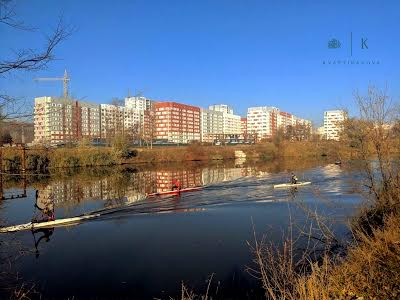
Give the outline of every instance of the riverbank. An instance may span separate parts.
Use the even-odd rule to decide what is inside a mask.
[[[293,257],[289,255],[278,255],[279,251],[273,253],[271,247],[267,250],[258,249],[256,257],[261,259],[263,265],[268,261],[270,269],[263,274],[262,279],[266,299],[295,299],[304,300],[313,299],[326,300],[330,299],[351,300],[382,299],[400,299],[400,209],[399,204],[389,205],[378,202],[360,212],[353,220],[351,227],[354,240],[345,250],[346,255],[336,255],[328,251],[316,261],[310,260],[302,271],[291,265]],[[284,247],[285,251],[290,248],[291,241],[288,241],[288,247]],[[277,296],[286,295],[282,298]]]
[[[326,300],[331,299],[350,300],[383,299],[400,299],[400,184],[399,151],[400,136],[394,131],[389,131],[385,126],[393,112],[385,97],[376,94],[370,88],[368,96],[361,96],[357,99],[361,114],[361,119],[349,119],[344,123],[342,141],[343,147],[349,146],[350,154],[358,168],[359,177],[354,186],[363,194],[365,203],[361,206],[349,225],[353,239],[349,243],[341,244],[329,226],[329,216],[324,216],[312,208],[306,210],[317,225],[306,230],[302,234],[309,241],[318,240],[320,248],[302,249],[299,254],[293,251],[296,240],[289,235],[282,248],[256,241],[253,246],[257,274],[260,278],[266,299],[284,299],[297,300],[316,299]],[[396,120],[400,119],[397,113]]]
[[[340,150],[341,146],[338,142],[330,141],[321,141],[319,142],[283,142],[279,144],[269,143],[250,145],[220,146],[206,146],[194,144],[188,146],[184,146],[144,148],[128,148],[123,151],[114,147],[83,147],[48,149],[33,148],[26,150],[25,159],[25,169],[38,173],[45,172],[50,169],[61,168],[87,167],[98,166],[108,166],[128,164],[161,163],[172,162],[199,161],[221,161],[232,160],[236,158],[235,152],[240,151],[244,154],[247,160],[254,161],[269,161],[280,158],[290,158],[299,159],[323,157],[329,157],[333,160],[340,159],[344,153],[347,158],[351,152]],[[22,170],[24,163],[23,156],[23,151],[16,148],[3,148],[3,170],[10,172],[18,172]]]

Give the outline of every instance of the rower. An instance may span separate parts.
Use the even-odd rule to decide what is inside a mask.
[[[292,172],[291,177],[291,184],[297,184],[298,183],[298,179],[296,175]]]
[[[172,183],[172,189],[173,191],[176,190],[180,191],[181,189],[181,184],[179,180],[175,179],[174,179]]]
[[[41,222],[53,221],[55,220],[54,211],[54,195],[51,193],[45,193],[48,191],[42,191],[43,195],[39,195],[39,191],[36,191],[35,200],[36,200],[34,205],[35,209],[37,209],[39,213],[34,215],[32,219],[32,222],[40,223]]]

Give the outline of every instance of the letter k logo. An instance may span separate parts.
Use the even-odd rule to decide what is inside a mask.
[[[361,41],[362,50],[363,49],[368,49],[367,40],[366,38],[362,38]]]

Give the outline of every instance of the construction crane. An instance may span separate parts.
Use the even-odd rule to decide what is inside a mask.
[[[67,99],[69,95],[69,83],[70,79],[68,75],[67,70],[65,70],[64,75],[64,76],[60,78],[56,77],[44,78],[36,78],[33,80],[38,81],[63,81],[63,94],[65,99]]]

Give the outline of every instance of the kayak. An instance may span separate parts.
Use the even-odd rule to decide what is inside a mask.
[[[33,223],[31,222],[23,224],[0,228],[0,233],[4,233],[11,232],[27,230],[33,230],[43,228],[50,228],[60,226],[70,225],[81,222],[82,221],[98,217],[102,214],[93,214],[89,215],[85,215],[81,216],[62,219],[50,221],[36,223],[36,222]]]
[[[295,184],[289,183],[279,184],[272,186],[275,188],[289,188],[294,187],[308,185],[312,183],[310,182],[299,182]]]
[[[175,190],[160,192],[147,194],[147,197],[153,197],[163,195],[179,194],[179,193],[195,191],[200,190],[203,188],[201,187],[190,187],[192,188],[187,188],[179,190]]]
[[[55,227],[72,225],[77,224],[85,220],[88,220],[113,213],[121,209],[121,206],[106,208],[82,215],[74,217],[42,222],[31,222],[23,224],[5,227],[0,227],[0,233],[4,233],[20,231],[27,230],[32,230],[44,228],[51,228]],[[184,192],[196,191],[202,189],[202,187],[193,187],[179,190],[161,192],[157,193],[148,194],[147,197],[153,197],[161,195],[176,194]],[[125,208],[133,205],[132,204],[122,207]]]

